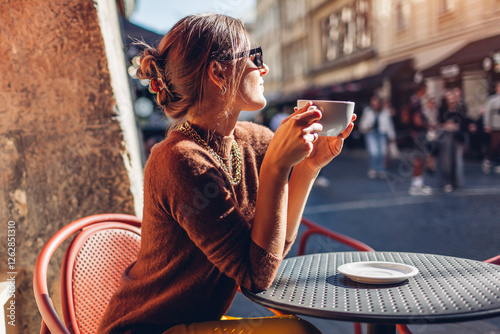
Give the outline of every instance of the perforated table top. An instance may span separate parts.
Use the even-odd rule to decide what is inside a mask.
[[[357,322],[396,324],[409,324],[422,322],[432,323],[464,321],[500,315],[500,266],[466,259],[429,254],[386,252],[340,252],[309,255],[285,259],[282,263],[271,287],[265,291],[254,293],[242,288],[243,293],[250,299],[260,304],[283,311],[319,317]],[[337,271],[339,265],[359,261],[388,261],[413,265],[419,269],[419,274],[403,282],[389,285],[377,285],[356,283]]]

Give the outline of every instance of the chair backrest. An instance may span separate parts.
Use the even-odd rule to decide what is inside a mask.
[[[52,333],[95,333],[97,327],[111,296],[118,286],[124,271],[136,258],[140,245],[140,219],[131,215],[104,214],[83,218],[69,224],[59,231],[48,241],[38,257],[34,274],[34,288],[35,296],[43,321]],[[67,239],[76,232],[79,232],[67,248],[61,269],[61,303],[65,325],[62,322],[51,303],[47,287],[47,268],[51,257],[55,250]],[[46,330],[42,326],[42,333]]]
[[[121,223],[106,223],[85,229],[76,236],[66,253],[65,260],[61,269],[61,301],[65,323],[69,327],[70,323],[74,333],[89,334],[95,333],[100,320],[112,295],[119,285],[124,271],[136,258],[140,247],[140,231],[135,227]]]
[[[361,251],[374,251],[374,249],[366,244],[358,240],[354,239],[350,237],[326,228],[302,216],[301,224],[307,228],[307,229],[302,235],[300,239],[299,246],[298,255],[305,255],[305,250],[306,244],[310,236],[314,234],[318,234],[326,236],[340,243],[348,246],[354,249]]]

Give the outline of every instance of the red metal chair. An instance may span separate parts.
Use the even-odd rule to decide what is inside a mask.
[[[74,334],[95,333],[100,319],[105,310],[111,296],[119,284],[120,279],[126,267],[135,260],[140,246],[140,232],[141,220],[135,216],[120,214],[99,214],[80,219],[69,224],[56,233],[46,244],[40,253],[35,266],[33,282],[35,298],[42,317],[42,324],[41,333],[54,333]],[[76,233],[76,235],[66,250],[61,269],[60,285],[61,301],[64,323],[57,314],[49,295],[47,284],[47,271],[51,257],[60,245]]]
[[[299,242],[299,246],[298,255],[305,255],[305,247],[308,240],[311,235],[316,234],[320,234],[328,237],[333,239],[354,249],[361,251],[374,251],[374,249],[367,245],[357,240],[342,234],[335,232],[315,223],[308,219],[303,217],[300,223],[308,229],[302,234]]]
[[[500,255],[494,257],[484,261],[484,262],[488,263],[497,264],[495,265],[500,265]]]
[[[141,220],[134,216],[119,214],[101,214],[83,218],[69,224],[56,233],[46,244],[40,253],[35,266],[34,275],[34,291],[37,304],[43,319],[41,333],[73,333],[77,334],[94,333],[103,314],[111,296],[119,284],[120,278],[126,267],[135,260],[140,244],[140,232]],[[63,242],[71,237],[78,232],[67,248],[61,268],[61,304],[64,322],[60,319],[50,299],[47,284],[47,271],[50,260],[55,251]],[[346,236],[332,231],[303,217],[302,224],[308,228],[300,238],[299,255],[303,255],[307,241],[312,234],[320,234],[331,238],[339,242],[361,251],[374,251],[368,245]],[[355,324],[355,333],[362,333],[360,324]],[[282,313],[271,309],[277,316]]]

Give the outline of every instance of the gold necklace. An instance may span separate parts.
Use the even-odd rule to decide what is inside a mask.
[[[241,152],[237,143],[234,138],[232,142],[231,157],[232,165],[235,166],[234,177],[231,174],[231,172],[224,162],[224,159],[211,148],[206,141],[202,139],[196,131],[192,128],[188,121],[184,123],[177,129],[192,139],[207,150],[211,155],[219,164],[221,168],[228,178],[231,185],[236,186],[241,182],[241,171],[242,159]]]

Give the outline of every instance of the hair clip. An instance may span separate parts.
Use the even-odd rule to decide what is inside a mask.
[[[150,80],[149,89],[149,91],[153,94],[159,94],[159,92],[163,89],[165,89],[171,100],[174,100],[174,96],[169,88],[163,80],[162,78],[154,78]]]
[[[164,81],[160,78],[154,78],[150,80],[149,89],[150,92],[154,94],[158,94],[161,90],[162,89],[166,89],[168,93],[169,91]]]

